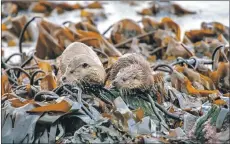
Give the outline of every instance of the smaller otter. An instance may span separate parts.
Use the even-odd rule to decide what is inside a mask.
[[[60,58],[60,73],[64,74],[62,77],[62,81],[65,82],[71,82],[69,83],[75,82],[76,84],[80,84],[83,82],[91,84],[103,84],[104,82],[106,73],[100,60],[96,54],[91,48],[84,44],[79,42],[74,42],[67,47]]]
[[[133,54],[126,54],[119,58],[117,62],[113,64],[113,65],[111,68],[109,80],[111,80],[113,85],[117,88],[121,89],[122,90],[127,90],[138,89],[145,90],[150,89],[153,85],[154,80],[153,79],[152,75],[152,71],[149,64],[142,56],[135,53],[131,53]]]

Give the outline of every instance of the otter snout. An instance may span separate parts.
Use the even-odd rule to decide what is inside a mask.
[[[112,84],[113,86],[117,87],[118,83],[117,81],[113,81]]]
[[[66,82],[67,79],[66,76],[62,76],[62,79],[61,77],[62,82]]]

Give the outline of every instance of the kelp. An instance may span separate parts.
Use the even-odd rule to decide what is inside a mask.
[[[128,19],[123,19],[125,20],[122,20],[118,22],[113,26],[113,31],[112,29],[111,35],[110,37],[114,44],[116,44],[121,42],[127,39],[144,33],[144,31],[140,28],[138,24],[132,20]],[[148,37],[143,37],[142,40],[144,41],[148,41]]]
[[[40,1],[40,2],[35,3],[30,6],[30,10],[35,13],[43,13],[47,16],[50,15],[51,12],[55,10],[57,10],[57,13],[60,14],[64,12],[65,11],[69,11],[82,9],[83,7],[79,4],[78,3],[71,5],[67,3],[64,2],[60,3],[48,2],[44,1]]]
[[[23,30],[24,27],[28,21],[28,20],[27,16],[23,15],[20,16],[12,18],[10,18],[2,24],[3,35],[2,36],[3,40],[7,42],[8,44],[8,46],[14,46],[18,44],[18,40],[20,39],[20,34]],[[21,37],[21,41],[24,42],[30,42],[34,39],[34,35],[33,35],[31,27],[29,27],[24,31],[24,35],[22,36]]]
[[[184,115],[187,113],[182,113],[176,109],[172,111],[172,107],[168,110],[164,109],[156,103],[166,104],[169,95],[179,100],[179,106],[177,104],[175,99],[173,103],[182,109],[188,113],[199,115],[199,111],[197,112],[196,108],[200,108],[202,103],[200,99],[199,103],[192,97],[178,91],[167,85],[162,85],[158,84],[150,95],[155,102],[151,102],[146,99],[146,94],[137,92],[132,94],[121,93],[114,89],[109,89],[105,91],[98,87],[98,92],[94,87],[94,90],[90,92],[88,87],[86,91],[83,89],[82,99],[80,103],[78,98],[79,94],[74,85],[67,85],[59,86],[52,91],[46,91],[36,92],[34,96],[34,100],[27,100],[13,96],[8,96],[4,103],[9,105],[16,109],[25,107],[25,110],[21,109],[27,116],[23,121],[30,121],[31,131],[26,132],[23,131],[19,136],[15,135],[17,139],[13,137],[9,139],[9,135],[4,135],[3,139],[18,142],[31,142],[36,143],[36,141],[45,142],[96,142],[132,142],[140,140],[140,138],[150,142],[154,137],[145,138],[145,135],[153,134],[154,132],[157,136],[158,131],[164,133],[168,131],[167,125],[171,127],[170,121],[174,120],[174,124],[178,120],[176,115],[180,114]],[[48,74],[52,72],[52,68],[48,63],[40,62],[38,64],[39,68]],[[165,121],[165,122],[160,121],[158,117],[154,113],[150,103],[155,103],[158,112]],[[156,83],[164,83],[164,75],[160,74],[154,76]],[[213,101],[214,104],[221,105],[227,105],[221,98]],[[10,122],[9,117],[5,117],[4,130],[12,127],[6,122]],[[177,67],[177,70],[182,73],[186,71],[187,67]],[[159,96],[157,95],[157,91],[164,95],[164,100],[159,100]],[[105,97],[106,97],[113,101],[112,106],[107,100],[99,101]],[[161,136],[155,140],[162,141],[165,139]],[[50,137],[48,133],[53,133],[56,137]],[[70,128],[69,126],[70,123],[77,126]],[[32,137],[25,138],[25,134],[31,135]],[[67,132],[72,133],[71,136],[65,135]],[[92,97],[98,97],[96,100],[92,101]],[[34,115],[33,119],[28,117],[29,115]],[[195,90],[202,94],[203,91]],[[166,92],[162,93],[162,92],[166,87]],[[48,128],[44,127],[45,122]],[[25,87],[29,90],[31,87]],[[197,80],[189,78],[192,80]]]
[[[177,40],[180,41],[181,37],[181,31],[179,25],[176,23],[171,19],[167,17],[166,17],[162,19],[161,22],[161,27],[164,27],[162,28],[167,30],[168,29],[175,33],[176,35]]]
[[[170,2],[166,3],[167,4],[162,4],[158,2],[151,2],[152,6],[148,7],[150,8],[145,8],[140,11],[142,12],[138,12],[138,14],[146,16],[144,15],[156,15],[162,12],[170,13],[174,14],[178,16],[181,16],[189,14],[196,14],[196,12],[194,11],[188,10],[182,7],[178,4]]]
[[[194,43],[200,41],[204,39],[204,37],[215,37],[218,35],[212,31],[208,29],[206,31],[206,29],[204,30],[192,30],[185,32],[184,42],[186,37],[187,38],[192,42]]]
[[[87,5],[87,8],[92,9],[103,9],[103,7],[101,3],[97,1],[96,1],[94,2],[93,2]]]
[[[2,8],[3,10],[1,16],[4,17],[16,15],[18,12],[18,6],[16,4],[8,2],[7,4],[6,2],[2,4]]]
[[[218,22],[214,22],[206,23],[208,22],[204,22],[202,23],[201,24],[201,28],[204,29],[210,29],[214,32],[218,34],[223,34],[224,37],[228,40],[229,40],[229,27],[226,26]]]

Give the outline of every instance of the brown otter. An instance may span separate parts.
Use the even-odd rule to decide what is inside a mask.
[[[63,74],[62,79],[63,82],[67,82],[71,83],[74,82],[78,84],[84,82],[92,84],[103,84],[105,79],[105,71],[102,64],[100,60],[96,54],[91,48],[84,44],[79,42],[74,42],[67,47],[62,54],[60,58],[60,73]]]
[[[138,89],[145,90],[149,89],[153,86],[153,82],[152,71],[149,64],[141,55],[134,53],[130,54],[126,54],[119,58],[117,62],[113,64],[113,65],[111,68],[110,75],[109,79],[112,81],[112,85],[113,85],[117,88],[121,89],[122,90],[126,90]]]

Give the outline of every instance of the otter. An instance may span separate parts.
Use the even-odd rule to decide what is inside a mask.
[[[132,90],[136,89],[145,90],[151,89],[151,88],[153,85],[154,81],[152,75],[152,71],[149,64],[141,55],[134,53],[130,54],[126,54],[119,58],[117,62],[112,65],[110,73],[109,80],[112,81],[112,85],[119,89],[129,91],[127,90]]]
[[[96,53],[88,46],[82,43],[78,42],[73,42],[75,43],[70,44],[63,52],[59,59],[60,74],[62,75],[61,79],[65,84],[66,82],[70,83],[83,84],[81,83],[97,84],[101,85],[104,83],[105,77],[106,74],[102,64]]]

